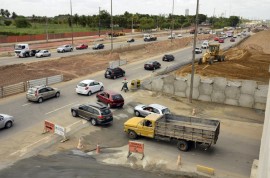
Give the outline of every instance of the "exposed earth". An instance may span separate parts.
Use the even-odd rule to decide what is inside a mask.
[[[225,52],[226,62],[216,63],[212,65],[199,65],[195,64],[195,73],[200,75],[210,77],[223,77],[231,79],[243,79],[254,80],[265,84],[269,83],[270,73],[269,74],[270,54],[270,30],[266,31],[262,31],[250,37],[239,45],[238,47],[232,48]],[[177,76],[178,75],[185,75],[191,72],[191,64],[175,72]]]

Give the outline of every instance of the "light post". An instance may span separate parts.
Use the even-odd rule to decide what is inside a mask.
[[[199,0],[197,0],[196,14],[195,27],[194,40],[192,54],[192,67],[191,80],[190,87],[189,102],[192,103],[193,86],[194,74],[194,68],[195,56],[196,40],[197,36],[198,20],[198,14]]]
[[[170,39],[171,37],[171,44],[173,39],[172,34],[174,26],[174,21],[173,17],[174,11],[174,0],[173,0],[172,11],[172,15],[171,28],[171,34]]]
[[[112,9],[112,0],[111,1],[111,52],[113,52],[113,22]]]
[[[73,30],[72,17],[72,1],[70,0],[70,4],[71,18],[70,19],[71,23],[72,37],[72,47],[74,43],[73,38]]]
[[[133,13],[132,16],[132,25],[131,29],[132,29],[131,33],[133,34]]]
[[[100,12],[100,6],[99,9],[99,38],[100,36],[100,29],[101,25]]]
[[[48,18],[46,16],[46,41],[48,44]]]

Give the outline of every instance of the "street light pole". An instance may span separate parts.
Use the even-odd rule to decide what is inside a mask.
[[[173,0],[172,11],[172,15],[171,28],[171,34],[170,39],[171,37],[171,44],[172,42],[172,37],[173,39],[172,35],[174,24],[173,13],[174,15],[174,0]]]
[[[72,4],[71,0],[70,0],[70,4],[71,18],[70,19],[71,23],[72,37],[72,47],[74,43],[73,40],[73,26],[72,22],[73,24],[72,17]]]
[[[100,28],[101,24],[100,17],[100,6],[99,9],[99,38],[100,36]]]
[[[191,80],[190,87],[189,102],[192,103],[193,88],[194,72],[194,68],[195,56],[196,40],[197,36],[198,20],[198,14],[199,4],[199,0],[197,0],[196,14],[195,27],[194,40],[193,44],[192,57],[192,67]]]
[[[132,16],[132,28],[131,26],[132,30],[131,32],[133,35],[133,13]]]
[[[111,1],[111,52],[113,52],[113,22],[112,9],[112,0]]]
[[[48,18],[46,16],[46,41],[48,44]]]

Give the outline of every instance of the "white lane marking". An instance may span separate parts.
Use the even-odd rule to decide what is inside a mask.
[[[45,115],[47,115],[62,109],[68,106],[75,104],[77,102],[72,102],[74,103],[71,103],[67,105],[63,106],[52,111],[46,113]]]
[[[143,67],[141,65],[140,67],[129,69],[132,70],[143,69]]]
[[[23,107],[31,104],[32,103],[27,103],[22,105]]]

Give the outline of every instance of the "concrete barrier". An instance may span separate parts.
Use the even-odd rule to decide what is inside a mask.
[[[197,165],[197,171],[200,172],[210,175],[214,175],[214,171],[216,171],[212,168],[199,165]]]

